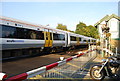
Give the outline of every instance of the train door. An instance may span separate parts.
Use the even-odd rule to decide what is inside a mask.
[[[68,44],[68,33],[65,33],[65,41],[66,41],[65,45],[67,48]]]
[[[45,47],[52,47],[53,37],[51,36],[53,36],[52,32],[49,31],[51,30],[45,29],[44,35],[45,37]]]
[[[49,36],[48,34],[49,38],[49,47],[52,47],[53,41],[53,31],[51,30],[49,30]]]

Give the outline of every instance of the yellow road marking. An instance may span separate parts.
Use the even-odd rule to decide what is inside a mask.
[[[69,65],[73,66],[77,68],[82,68],[78,66],[70,63],[66,63]]]

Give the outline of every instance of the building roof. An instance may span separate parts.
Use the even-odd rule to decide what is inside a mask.
[[[100,23],[104,21],[108,21],[112,18],[116,18],[116,19],[120,20],[120,17],[114,14],[110,15],[111,16],[107,15],[100,20],[95,24],[93,25],[96,26],[100,24]]]

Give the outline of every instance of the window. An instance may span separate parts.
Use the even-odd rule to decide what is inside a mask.
[[[86,42],[86,40],[83,40],[83,42]]]
[[[39,39],[44,40],[44,33],[41,31],[36,31],[36,39]]]
[[[93,40],[93,42],[96,42],[96,40]]]
[[[79,41],[81,41],[81,38],[79,36]]]
[[[61,34],[53,33],[53,39],[56,40],[65,40],[65,35]]]
[[[37,39],[44,40],[44,33],[42,31],[30,30],[32,29],[19,28],[10,26],[2,25],[2,38],[11,38],[24,39]]]
[[[77,41],[76,38],[77,37],[71,36],[70,35],[70,40],[73,41]]]
[[[90,42],[90,39],[87,41]]]
[[[7,26],[2,26],[2,37],[5,38],[14,38],[16,35],[16,28]]]
[[[58,36],[60,40],[65,40],[65,36],[63,34],[59,34]]]

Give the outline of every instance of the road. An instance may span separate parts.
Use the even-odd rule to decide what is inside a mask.
[[[8,76],[8,78],[22,73],[29,71],[33,69],[37,69],[36,68],[44,66],[55,62],[60,61],[60,59],[58,58],[63,57],[68,58],[72,56],[73,55],[75,55],[77,51],[81,50],[83,49],[76,49],[78,50],[64,52],[52,54],[49,54],[40,56],[32,57],[28,57],[20,59],[18,59],[10,61],[11,60],[3,62],[2,65],[2,71],[6,73]]]

